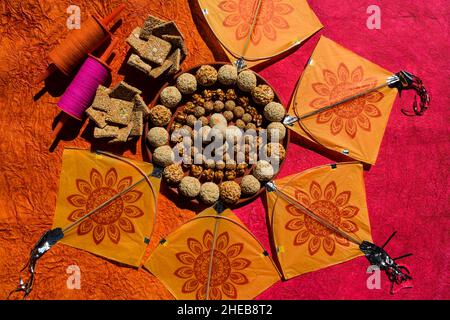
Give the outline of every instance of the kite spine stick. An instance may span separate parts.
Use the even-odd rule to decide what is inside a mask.
[[[284,123],[286,125],[290,125],[294,122],[294,119],[297,121],[302,120],[329,110],[334,108],[342,104],[364,96],[372,92],[388,87],[392,86],[401,80],[399,78],[397,75],[393,75],[386,80],[386,83],[383,84],[353,96],[347,98],[337,102],[314,111],[308,113],[300,117],[291,119],[286,119]]]
[[[211,245],[210,262],[209,260],[208,274],[206,290],[206,296],[205,300],[209,300],[210,285],[211,281],[212,273],[213,262],[215,246],[216,244],[217,232],[219,221],[220,220],[216,218],[215,224],[214,227],[213,240]]]
[[[244,57],[248,49],[250,43],[251,37],[255,28],[258,16],[261,8],[262,2],[262,0],[259,0],[257,4],[256,10],[253,19],[250,29],[245,42],[244,45],[243,51],[240,58],[235,62],[235,64],[238,69],[238,71],[240,71],[246,67],[246,64],[244,60]]]
[[[389,82],[386,82],[386,83],[363,92],[358,94],[342,100],[325,107],[313,111],[305,114],[297,119],[300,120],[300,121],[310,117],[321,113],[332,109],[340,105],[356,99],[364,96],[370,93],[381,89],[390,86]]]
[[[292,199],[278,188],[273,181],[271,184],[271,186],[278,195],[289,203],[293,205],[300,210],[305,214],[313,219],[317,221],[326,227],[343,237],[357,245],[361,245],[362,243],[361,241],[349,235],[341,230],[335,226],[331,224],[313,212],[296,201]]]
[[[64,234],[77,225],[109,204],[135,187],[141,183],[147,180],[147,177],[151,176],[151,174],[147,176],[146,177],[139,180],[125,189],[113,196],[109,199],[92,210],[91,211],[63,229],[62,231]]]

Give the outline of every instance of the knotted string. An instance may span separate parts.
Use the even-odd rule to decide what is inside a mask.
[[[431,100],[431,96],[427,91],[424,85],[422,80],[416,76],[406,71],[402,71],[396,74],[400,81],[395,84],[395,86],[399,91],[400,97],[403,90],[413,90],[417,93],[414,98],[413,109],[414,114],[411,113],[404,109],[401,110],[404,115],[409,116],[422,116],[429,107]],[[417,98],[419,96],[420,101],[419,103]]]

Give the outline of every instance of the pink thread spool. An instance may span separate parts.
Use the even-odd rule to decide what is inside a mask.
[[[59,133],[69,116],[81,120],[85,111],[91,104],[99,85],[103,85],[107,80],[111,70],[106,62],[110,57],[114,48],[118,43],[118,39],[115,38],[100,58],[95,57],[89,54],[89,56],[83,64],[73,80],[56,105],[64,112],[54,131],[56,135]]]

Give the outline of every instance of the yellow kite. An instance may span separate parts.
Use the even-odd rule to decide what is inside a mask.
[[[371,230],[367,208],[362,164],[354,162],[323,166],[270,182],[267,186],[268,217],[273,241],[277,257],[284,279],[289,279],[310,272],[347,261],[354,258],[365,255],[373,265],[380,266],[380,269],[386,271],[391,282],[404,287],[410,279],[408,268],[396,264],[386,253],[382,247],[375,246],[372,242]]]
[[[209,208],[198,215],[160,241],[160,245],[156,248],[144,266],[164,284],[176,299],[218,300],[243,299],[252,299],[279,280],[280,276],[268,253],[231,210],[225,210],[218,204],[213,208]]]
[[[285,52],[302,43],[323,27],[319,20],[309,6],[306,0],[199,0],[199,4],[207,22],[226,53],[232,62],[245,60],[248,66],[253,66]]]
[[[414,107],[414,113],[421,116],[427,108],[430,98],[420,79],[405,71],[394,74],[344,48],[326,37],[321,37],[298,84],[290,106],[289,115],[284,121],[287,126],[304,138],[326,148],[345,155],[351,158],[373,165],[376,161],[392,107],[398,93],[407,89],[414,89],[420,98],[420,107],[415,100]]]
[[[30,276],[25,283],[21,280],[21,284],[13,292],[23,291],[26,297],[31,291],[33,286],[36,261],[56,243],[60,242],[124,264],[136,267],[140,266],[146,249],[150,240],[156,217],[156,196],[160,189],[159,169],[154,169],[151,164],[127,159],[99,151],[95,153],[86,150],[72,149],[64,149],[59,191],[53,225],[53,229],[46,232],[31,250],[29,261],[27,265]]]

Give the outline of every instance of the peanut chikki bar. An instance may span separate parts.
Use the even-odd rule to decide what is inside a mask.
[[[182,37],[180,36],[166,35],[162,35],[162,37],[161,38],[171,43],[173,50],[174,48],[178,48],[181,50],[182,58],[183,59],[187,56],[188,52],[187,47],[186,49],[185,43]]]
[[[150,73],[149,75],[154,78],[158,78],[160,76],[172,66],[172,62],[166,59],[162,65],[158,67],[153,69]]]
[[[116,138],[119,132],[119,128],[115,126],[110,126],[108,125],[103,128],[97,128],[99,127],[94,128],[94,137],[97,138]]]
[[[127,126],[130,122],[131,118],[134,107],[134,103],[117,99],[111,98],[111,108],[107,115],[105,120],[109,123],[112,123]]]
[[[126,101],[132,101],[136,95],[141,95],[142,91],[130,85],[123,81],[122,81],[116,85],[111,91],[109,95],[112,98],[114,98]]]
[[[135,111],[137,112],[133,112],[131,123],[132,124],[132,128],[130,134],[130,136],[135,137],[141,136],[143,132],[143,112],[141,111]]]
[[[149,115],[150,111],[150,110],[146,104],[143,99],[140,95],[136,95],[134,101],[134,112],[139,112],[139,111],[143,113],[143,117],[145,118]]]
[[[166,59],[172,62],[172,66],[170,68],[168,72],[169,75],[173,75],[174,74],[180,70],[181,54],[181,50],[179,49],[177,49]]]
[[[127,66],[128,65],[135,68],[148,75],[151,71],[152,69],[151,65],[148,64],[142,60],[139,56],[135,54],[131,54],[127,62]]]
[[[103,111],[108,111],[109,109],[110,99],[109,95],[110,91],[109,89],[101,85],[97,88],[95,97],[91,105],[92,108]]]
[[[155,64],[162,65],[166,59],[172,47],[170,43],[164,40],[150,34],[148,41],[146,43],[145,49],[140,56],[144,59]]]
[[[103,128],[107,125],[106,120],[106,116],[107,114],[105,112],[97,110],[92,107],[91,107],[87,109],[86,112],[89,118],[90,119],[95,122],[95,123],[99,128]]]
[[[152,30],[157,26],[165,23],[167,22],[156,17],[150,15],[145,21],[141,31],[140,34],[140,38],[146,40],[148,40],[150,35],[152,35]]]
[[[170,35],[183,37],[182,34],[175,23],[173,21],[169,21],[169,22],[164,23],[157,26],[153,28],[152,33],[155,36],[160,37],[164,35]]]

